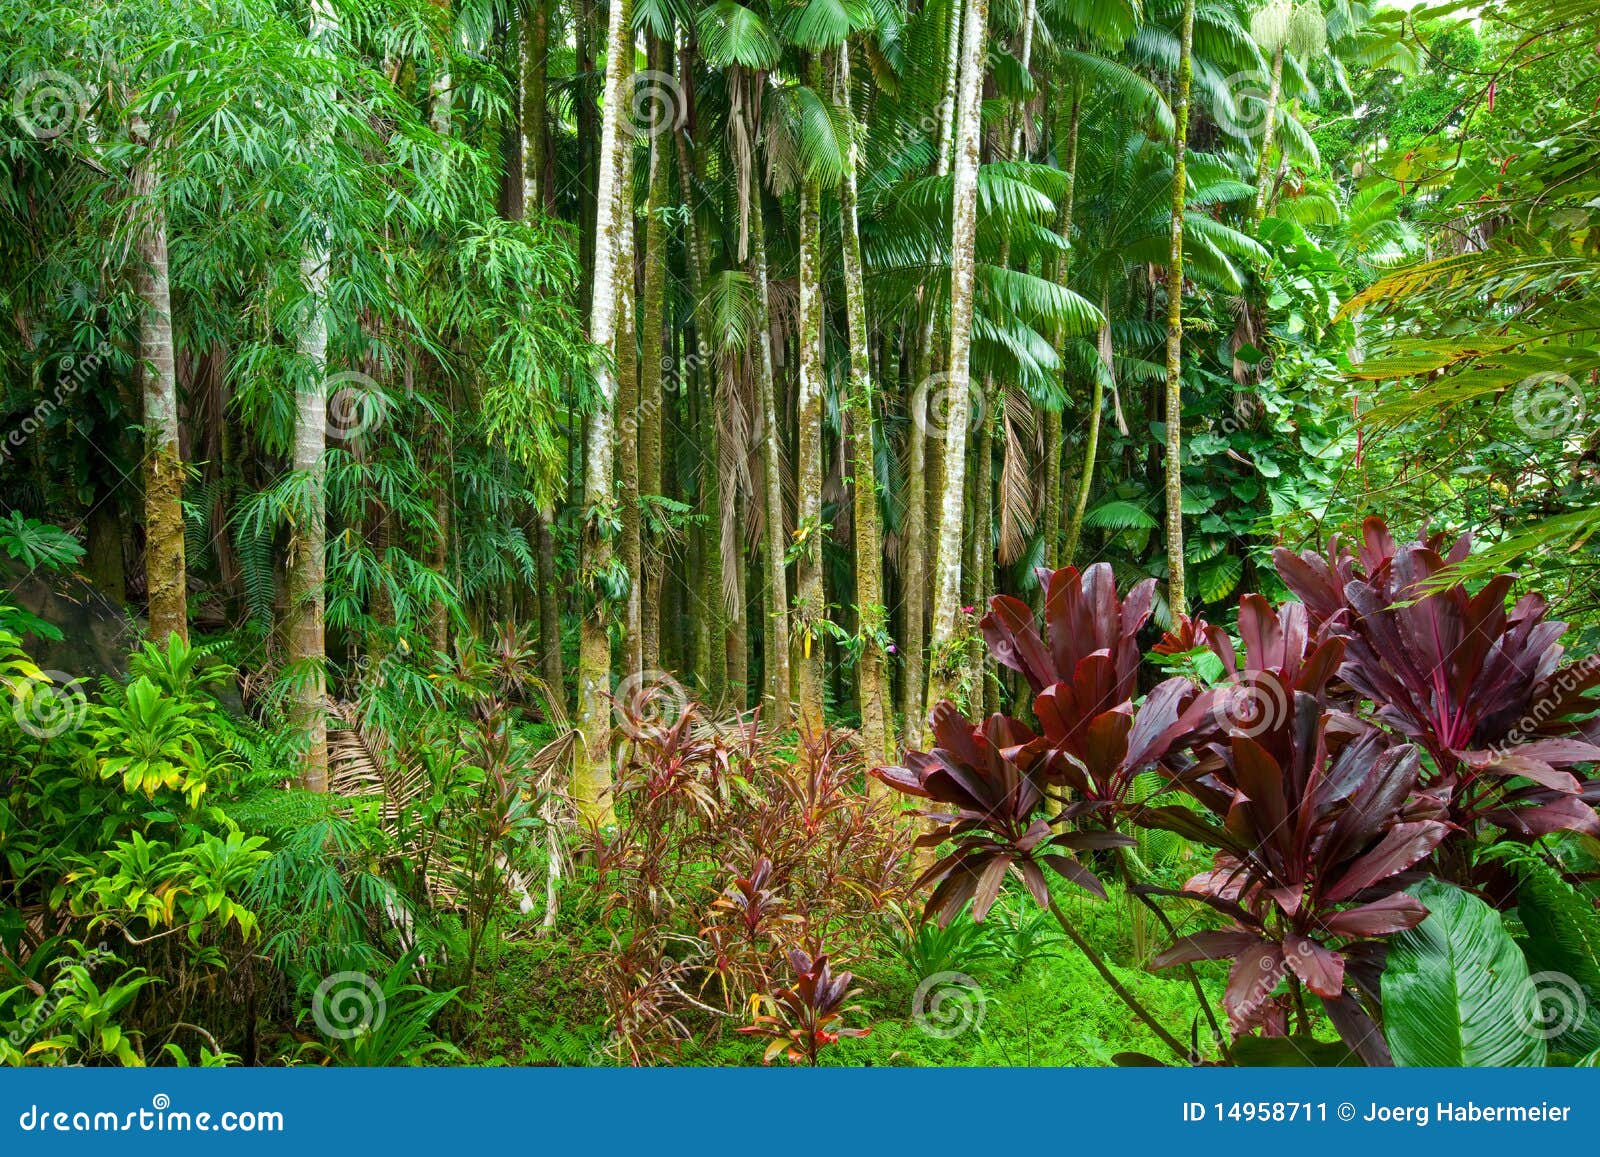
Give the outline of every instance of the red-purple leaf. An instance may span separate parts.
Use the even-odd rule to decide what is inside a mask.
[[[1300,934],[1291,933],[1283,940],[1284,958],[1288,966],[1313,993],[1323,998],[1335,998],[1343,994],[1344,960],[1340,954]]]
[[[1348,938],[1361,938],[1392,934],[1413,928],[1427,917],[1427,909],[1419,900],[1402,892],[1356,907],[1337,912],[1321,921],[1325,930],[1332,935]]]
[[[1431,853],[1444,838],[1448,830],[1444,824],[1433,820],[1395,824],[1374,849],[1356,860],[1338,881],[1325,891],[1324,898],[1330,902],[1339,902],[1410,867]]]

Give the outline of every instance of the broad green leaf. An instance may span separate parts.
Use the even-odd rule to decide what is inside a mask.
[[[1408,890],[1429,909],[1429,916],[1414,929],[1393,938],[1381,984],[1385,1032],[1396,1066],[1482,1067],[1543,1066],[1546,1060],[1546,1042],[1536,1030],[1538,1007],[1525,959],[1495,910],[1476,897],[1441,881],[1425,880]]]

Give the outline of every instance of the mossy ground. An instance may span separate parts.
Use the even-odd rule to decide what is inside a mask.
[[[1087,959],[1063,941],[1053,955],[1019,963],[1000,958],[953,965],[977,982],[977,995],[953,992],[942,1013],[949,1027],[965,1026],[950,1036],[923,1026],[913,1013],[920,976],[889,953],[855,965],[860,992],[853,1002],[861,1009],[848,1023],[871,1028],[868,1037],[843,1039],[823,1053],[822,1064],[840,1066],[1104,1066],[1120,1052],[1140,1052],[1170,1062],[1162,1042],[1115,997]],[[497,944],[486,964],[478,1027],[467,1047],[474,1063],[595,1065],[618,1063],[607,1047],[606,1009],[597,974],[566,941],[536,938],[530,927]],[[1114,891],[1107,900],[1061,896],[1066,913],[1105,956],[1116,975],[1174,1036],[1187,1042],[1201,1010],[1182,970],[1155,973],[1134,965],[1126,899]],[[734,1066],[759,1064],[765,1042],[734,1032],[741,1019],[715,1025],[700,1017],[695,1038],[660,1058],[661,1063]],[[1202,979],[1215,1007],[1219,1006],[1223,971],[1215,966]]]

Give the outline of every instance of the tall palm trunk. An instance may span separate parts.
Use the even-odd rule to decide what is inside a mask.
[[[520,135],[522,166],[521,201],[523,212],[528,215],[548,209],[545,177],[548,158],[547,145],[547,110],[549,21],[549,0],[526,0],[528,11],[522,26],[519,45],[521,86]]]
[[[546,104],[548,60],[549,0],[528,0],[528,11],[519,39],[521,88],[520,146],[522,174],[519,216],[523,218],[548,208]],[[540,670],[549,695],[561,704],[564,678],[561,633],[561,602],[557,594],[554,557],[553,510],[534,511],[532,520],[538,600]]]
[[[182,505],[183,484],[176,371],[170,296],[166,221],[155,157],[156,143],[146,138],[146,152],[133,171],[133,193],[145,217],[138,230],[136,290],[141,302],[140,346],[143,419],[146,441],[143,476],[146,541],[146,579],[150,638],[161,646],[174,634],[187,642],[187,583]],[[135,132],[144,136],[142,123]]]
[[[1265,215],[1273,182],[1271,178],[1269,159],[1275,136],[1279,104],[1281,99],[1285,46],[1281,41],[1275,48],[1268,97],[1262,129],[1262,135],[1258,148],[1255,201],[1252,217],[1252,232],[1258,229]]]
[[[1062,566],[1073,565],[1079,543],[1084,516],[1092,489],[1097,457],[1100,427],[1103,419],[1105,380],[1114,380],[1114,355],[1111,332],[1109,287],[1103,287],[1101,302],[1102,321],[1098,336],[1097,346],[1103,372],[1094,374],[1083,459],[1076,495],[1066,528],[1060,562]]]
[[[1193,67],[1192,52],[1195,0],[1185,0],[1175,108],[1174,164],[1169,253],[1165,407],[1166,443],[1166,548],[1168,559],[1168,603],[1174,617],[1185,610],[1185,580],[1183,551],[1181,445],[1182,392],[1181,387],[1182,329],[1183,229],[1186,194],[1185,157]]]
[[[621,208],[621,237],[617,275],[617,329],[614,352],[617,373],[615,470],[620,487],[620,559],[629,582],[622,645],[622,674],[623,678],[643,672],[642,623],[642,541],[639,464],[641,373],[636,327],[635,294],[636,274],[635,219],[632,189],[634,142],[630,133],[625,144],[618,179]]]
[[[933,623],[930,641],[928,709],[953,696],[964,665],[958,630],[965,460],[970,400],[970,346],[974,302],[977,190],[980,138],[980,100],[985,59],[987,0],[968,0],[964,19],[955,136],[951,262],[951,326],[948,374],[949,401],[944,439],[943,478],[934,573]]]
[[[842,257],[850,354],[850,379],[847,398],[853,451],[854,491],[853,517],[856,591],[861,649],[857,662],[857,687],[863,744],[868,760],[893,760],[889,735],[889,691],[883,651],[877,639],[885,629],[887,617],[883,601],[882,547],[874,441],[874,388],[858,221],[857,166],[859,162],[854,115],[848,118],[851,130],[840,191]],[[851,85],[848,43],[840,46],[840,74],[844,102],[850,102]]]
[[[930,470],[927,379],[932,365],[937,320],[933,310],[928,311],[913,360],[914,369],[908,428],[906,521],[903,547],[903,635],[901,646],[904,668],[901,696],[903,723],[902,745],[909,750],[923,746],[924,725],[925,663],[924,631],[928,589]],[[946,52],[936,147],[936,171],[941,177],[951,171],[954,125],[962,35],[962,0],[952,0],[946,28]]]
[[[938,134],[936,144],[937,170],[940,176],[949,173],[954,162],[955,136],[959,80],[962,57],[964,0],[950,0],[950,9],[947,20],[945,66],[939,111]]]
[[[295,529],[286,563],[286,582],[288,602],[287,642],[290,667],[296,670],[293,713],[296,725],[307,733],[308,744],[301,767],[301,785],[312,791],[326,791],[328,786],[324,613],[325,608],[326,472],[324,455],[327,423],[327,287],[330,257],[325,220],[312,225],[312,235],[300,264],[309,314],[298,338],[298,351],[307,364],[306,379],[298,394],[291,466],[307,488],[306,521]],[[315,50],[323,52],[326,39],[334,30],[334,15],[324,0],[312,4],[308,33]]]
[[[1049,455],[1046,484],[1046,563],[1053,568],[1069,564],[1065,549],[1066,509],[1064,472],[1062,458],[1063,417],[1060,411],[1047,412],[1046,442]],[[1081,94],[1076,79],[1068,80],[1070,95],[1067,137],[1061,162],[1065,187],[1055,230],[1070,246],[1075,205],[1076,181],[1081,115]],[[1055,282],[1064,289],[1070,284],[1071,252],[1069,248],[1055,257]],[[1064,353],[1066,346],[1065,326],[1057,334],[1057,350]]]
[[[661,215],[671,196],[671,167],[667,153],[671,143],[665,133],[651,136],[648,195],[646,200],[644,278],[641,313],[642,354],[639,364],[639,393],[638,433],[639,491],[648,496],[660,496],[662,487],[661,449],[662,445],[663,362],[672,347],[664,342],[664,305],[668,252],[668,225]],[[643,540],[640,660],[644,669],[658,669],[660,664],[660,605],[664,558],[659,544]],[[651,43],[652,69],[668,72],[672,64],[669,43],[653,37]]]
[[[823,725],[822,627],[827,611],[822,577],[823,557],[822,502],[823,307],[821,277],[820,183],[808,175],[800,183],[798,303],[799,319],[799,366],[797,403],[797,536],[800,548],[796,562],[795,637],[795,678],[801,727],[811,733],[820,733]],[[820,90],[821,62],[814,57],[809,67],[813,90]]]
[[[777,727],[788,722],[790,707],[789,623],[780,439],[770,321],[770,298],[764,220],[758,188],[752,189],[749,218],[750,254],[756,288],[759,389],[765,435],[763,439],[766,537],[767,593],[765,663],[766,696],[770,704],[769,721]]]
[[[540,629],[539,635],[541,676],[549,690],[549,694],[565,704],[561,614],[562,600],[557,585],[553,526],[554,511],[545,510],[537,513],[534,518],[536,569],[540,593],[538,610]]]
[[[980,404],[974,462],[971,467],[970,565],[966,573],[964,603],[983,605],[993,590],[994,557],[995,483],[993,464],[1001,395],[991,372],[982,376],[979,397]],[[984,662],[986,651],[982,637],[974,633],[968,641],[967,665],[975,697],[971,705],[976,710],[988,703],[988,695],[998,687],[985,681]]]
[[[612,0],[609,14],[604,101],[596,211],[596,233],[589,338],[598,351],[613,352],[619,329],[617,311],[620,283],[632,274],[621,246],[632,193],[621,183],[631,142],[624,123],[629,107],[624,95],[633,53],[632,0]],[[612,823],[610,755],[610,642],[598,580],[590,577],[592,605],[581,620],[578,677],[578,727],[583,740],[574,765],[572,793],[582,821],[599,824]],[[613,432],[618,383],[608,357],[596,359],[594,375],[597,401],[585,434],[585,514],[582,549],[583,569],[587,576],[596,576],[611,568],[615,545],[606,527],[613,504]]]

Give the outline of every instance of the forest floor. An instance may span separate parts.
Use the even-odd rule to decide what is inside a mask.
[[[840,1041],[823,1054],[822,1064],[844,1066],[1106,1066],[1120,1052],[1137,1052],[1168,1061],[1156,1036],[1109,993],[1089,961],[1062,940],[1035,943],[1029,960],[1006,955],[952,960],[929,978],[891,954],[848,963],[857,976],[859,1015],[851,1022],[871,1028],[868,1036]],[[464,1045],[472,1064],[617,1064],[609,1045],[603,997],[565,941],[538,938],[531,916],[526,933],[501,940],[486,965],[483,1016]],[[1113,888],[1106,901],[1061,897],[1074,922],[1103,950],[1119,979],[1179,1038],[1187,1041],[1200,1011],[1183,970],[1155,973],[1127,965],[1134,951],[1128,937],[1127,898]],[[745,1066],[760,1063],[762,1042],[732,1031],[743,1019],[729,1018],[725,1032],[698,1032],[680,1049],[652,1060],[685,1065]],[[1219,1006],[1226,968],[1219,965],[1201,979],[1215,1008]]]

